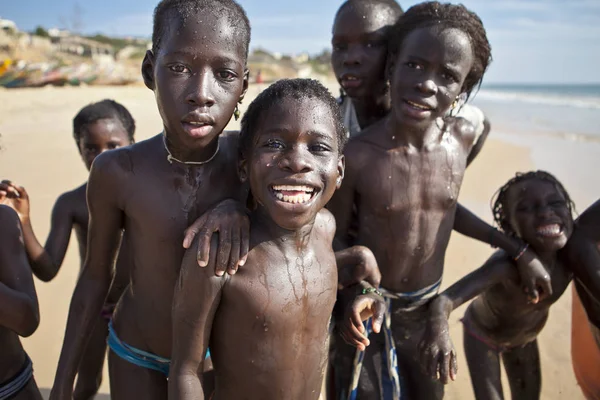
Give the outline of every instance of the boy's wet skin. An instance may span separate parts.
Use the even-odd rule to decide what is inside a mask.
[[[53,207],[51,230],[43,247],[35,236],[30,218],[30,201],[27,191],[23,188],[4,180],[0,185],[0,189],[11,187],[13,193],[18,194],[7,199],[11,207],[17,211],[23,226],[24,240],[33,273],[41,280],[49,282],[57,275],[62,265],[69,243],[73,229],[79,245],[80,264],[82,268],[87,250],[87,238],[89,217],[86,199],[87,182],[79,187],[60,196]],[[88,344],[78,371],[78,378],[74,393],[74,400],[83,400],[91,398],[97,393],[102,380],[102,370],[106,353],[106,339],[108,328],[107,317],[129,283],[129,252],[124,237],[117,260],[115,277],[106,301],[106,315],[100,315]],[[88,171],[97,156],[103,152],[132,144],[130,134],[118,118],[102,118],[77,128],[75,134],[79,151]],[[75,119],[84,119],[94,114],[88,110],[96,106],[96,112],[106,113],[106,104],[113,104],[106,100],[100,103],[92,104],[81,111]],[[98,106],[104,109],[98,111]],[[114,105],[113,110],[118,106]]]
[[[227,17],[204,11],[200,14],[190,14],[183,22],[169,10],[165,22],[169,27],[163,34],[158,48],[147,53],[142,66],[142,72],[146,86],[154,91],[166,134],[166,143],[162,134],[133,146],[102,155],[94,163],[88,186],[88,199],[90,211],[89,245],[86,266],[77,287],[70,316],[63,351],[53,392],[65,397],[84,334],[75,324],[89,326],[89,314],[100,309],[100,300],[107,291],[112,277],[111,264],[118,246],[118,232],[123,228],[128,232],[132,263],[130,288],[123,297],[114,314],[114,328],[120,340],[134,347],[161,357],[171,358],[171,304],[184,250],[181,246],[184,229],[212,206],[226,198],[243,198],[235,166],[237,158],[237,135],[217,137],[232,116],[235,106],[247,89],[246,49],[229,24]],[[110,352],[111,392],[114,398],[166,398],[167,380],[160,373],[134,366]],[[168,161],[166,145],[174,159],[194,162],[211,161],[200,166]]]
[[[0,259],[0,355],[0,389],[4,389],[20,372],[25,364],[27,357],[18,336],[26,337],[32,335],[39,325],[39,310],[36,292],[23,243],[22,234],[18,217],[13,210],[4,205],[0,204]],[[15,396],[10,398],[16,400],[41,400],[42,397],[33,378]]]
[[[438,32],[430,27],[413,31],[407,38],[397,59],[392,79],[393,113],[366,130],[348,144],[345,153],[347,161],[346,178],[341,189],[334,197],[329,207],[337,218],[338,237],[344,241],[350,222],[353,202],[358,206],[358,243],[373,250],[382,274],[382,286],[389,290],[400,292],[409,292],[420,289],[437,281],[442,275],[444,255],[453,226],[458,194],[466,165],[466,160],[474,138],[472,126],[461,119],[445,122],[441,118],[459,92],[472,64],[472,51],[467,35],[455,29],[448,29]]]
[[[385,79],[385,70],[387,55],[387,36],[392,25],[396,22],[397,16],[392,13],[389,5],[378,3],[367,4],[357,2],[346,6],[338,12],[333,26],[332,49],[332,64],[334,72],[339,83],[347,95],[351,97],[357,114],[359,125],[364,129],[381,118],[390,110],[390,98]]]
[[[530,302],[522,290],[519,277],[514,267],[514,261],[502,251],[497,252],[480,268],[453,285],[431,303],[428,329],[421,344],[422,364],[434,379],[438,375],[445,384],[456,375],[456,357],[448,335],[448,318],[451,311],[478,295],[468,308],[463,320],[465,350],[475,394],[478,399],[492,399],[503,398],[499,367],[500,353],[508,375],[513,398],[540,398],[541,376],[537,336],[546,323],[550,306],[564,293],[574,275],[571,269],[557,258],[557,252],[572,240],[573,222],[567,193],[554,182],[534,177],[513,183],[507,190],[502,212],[511,232],[520,237],[533,247],[548,269],[553,289],[552,294],[536,304]]]
[[[169,393],[176,399],[197,399],[201,390],[183,390],[198,384],[197,371],[209,342],[216,375],[216,390],[213,399],[315,399],[319,397],[327,352],[328,324],[335,299],[337,286],[337,268],[331,244],[335,230],[335,221],[328,211],[322,210],[343,177],[343,162],[338,149],[330,112],[319,100],[286,98],[263,113],[250,149],[242,159],[240,177],[249,181],[253,198],[257,205],[251,216],[251,246],[246,265],[234,276],[216,277],[207,269],[196,268],[195,251],[187,251],[174,303],[174,332],[173,365],[170,378],[180,389]],[[312,187],[314,195],[307,201],[299,204],[284,199],[290,189],[286,185]]]

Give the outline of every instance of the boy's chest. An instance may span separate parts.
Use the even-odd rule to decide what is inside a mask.
[[[403,148],[380,152],[372,161],[359,179],[357,187],[360,197],[362,206],[366,206],[375,211],[385,214],[397,212],[410,212],[420,210],[444,210],[454,206],[457,200],[466,164],[466,156],[459,149],[449,148],[440,145],[433,148],[420,151],[408,151]]]
[[[260,330],[277,325],[283,330],[304,325],[308,326],[311,319],[314,323],[320,319],[328,319],[332,310],[337,290],[337,271],[333,252],[327,255],[292,258],[274,261],[264,261],[260,264],[252,263],[247,263],[228,283],[225,289],[224,300],[229,310],[236,310],[236,315],[244,315],[248,317],[249,328],[255,327]]]

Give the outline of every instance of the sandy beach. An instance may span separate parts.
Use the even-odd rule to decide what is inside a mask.
[[[74,188],[85,181],[87,172],[80,158],[72,137],[72,118],[83,105],[106,98],[112,98],[124,104],[136,119],[136,140],[140,141],[159,133],[162,127],[152,92],[141,86],[126,87],[82,87],[0,90],[0,178],[12,180],[26,187],[31,197],[31,211],[34,228],[40,241],[44,241],[49,229],[50,213],[55,200],[61,193]],[[491,223],[490,199],[496,190],[517,171],[545,169],[555,174],[565,185],[581,212],[600,196],[600,176],[596,173],[600,168],[600,142],[573,141],[542,135],[512,134],[502,129],[502,123],[492,121],[492,133],[482,152],[467,172],[460,196],[462,203],[485,220]],[[50,283],[36,282],[40,305],[41,323],[36,333],[23,341],[28,352],[34,363],[35,377],[40,387],[46,389],[51,387],[62,342],[69,303],[79,270],[76,243],[72,240],[63,266],[57,278]],[[548,324],[539,337],[543,375],[543,399],[583,399],[573,374],[570,357],[570,322],[571,304],[570,289],[553,307]],[[447,256],[444,283],[445,287],[480,265],[493,250],[489,247],[454,233]],[[462,348],[462,331],[459,321],[464,311],[463,307],[451,315],[453,339],[459,354],[459,375],[457,381],[447,387],[447,399],[472,399],[473,395]],[[245,99],[244,106],[255,96],[259,88],[254,85]],[[108,379],[106,373],[101,391],[108,394]],[[508,397],[509,389],[505,384],[505,393]],[[231,129],[238,127],[232,120]]]

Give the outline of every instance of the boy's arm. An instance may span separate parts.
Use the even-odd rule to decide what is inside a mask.
[[[477,156],[480,152],[489,134],[491,127],[489,120],[484,115],[483,126],[483,130],[481,134],[477,137],[475,142],[468,155],[467,160],[467,165],[468,167]]]
[[[445,384],[455,379],[457,368],[456,355],[449,334],[448,319],[452,311],[471,299],[484,292],[493,285],[506,280],[518,280],[517,273],[511,262],[506,259],[506,255],[502,252],[497,252],[481,267],[462,278],[432,300],[429,305],[429,315],[425,332],[419,346],[422,367],[434,379],[438,378]]]
[[[366,281],[371,285],[375,287],[379,287],[381,279],[381,274],[376,261],[375,257],[371,251],[367,247],[357,245],[335,252],[336,262],[338,270],[338,274],[339,290],[353,285],[358,284],[362,281]]]
[[[482,220],[458,203],[455,216],[454,228],[457,232],[499,248],[503,250],[515,260],[524,289],[531,299],[533,303],[537,303],[540,299],[552,294],[552,288],[550,280],[550,276],[533,251],[526,246],[524,242],[516,238],[512,238],[502,233]]]
[[[1,201],[10,206],[18,213],[23,229],[23,236],[25,247],[33,272],[41,281],[48,282],[55,277],[62,264],[69,243],[72,226],[72,221],[70,208],[64,194],[59,198],[53,208],[50,233],[46,242],[46,246],[42,247],[35,234],[30,220],[30,200],[26,189],[9,181],[3,181],[0,185],[0,191],[9,192],[8,196]]]
[[[584,211],[577,219],[576,224],[578,229],[585,233],[587,237],[598,245],[600,245],[600,200],[598,200]]]
[[[89,179],[87,197],[89,212],[88,248],[83,270],[76,286],[71,302],[65,335],[50,399],[71,399],[74,379],[84,350],[109,291],[114,273],[114,263],[120,244],[124,218],[119,198],[125,185],[118,182],[123,173],[119,163],[113,159],[121,155],[117,151],[103,153],[94,160]]]
[[[7,207],[0,206],[0,324],[24,337],[30,336],[37,328],[39,324],[39,305],[32,276],[23,244],[20,224],[17,214]]]
[[[203,369],[203,364],[209,344],[214,317],[221,299],[223,285],[227,278],[215,276],[212,272],[212,268],[198,268],[196,259],[197,249],[191,247],[185,254],[178,282],[175,291],[172,308],[173,334],[172,357],[169,379],[169,400],[188,400],[205,399],[200,374]],[[209,265],[213,268],[216,257],[216,253],[212,251]],[[216,246],[217,238],[213,236],[212,244]]]
[[[332,213],[335,219],[337,228],[333,245],[335,251],[343,250],[349,247],[350,241],[350,231],[353,215],[353,208],[355,201],[356,180],[358,177],[356,163],[357,159],[360,155],[355,150],[352,142],[348,144],[344,153],[345,157],[345,171],[341,186],[334,194],[332,198],[326,206],[328,210]]]

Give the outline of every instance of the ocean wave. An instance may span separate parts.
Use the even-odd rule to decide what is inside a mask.
[[[507,91],[488,89],[482,89],[476,95],[475,99],[486,100],[508,102],[516,101],[536,104],[591,109],[596,109],[600,110],[600,97],[592,96],[580,96],[525,92],[519,91]]]

